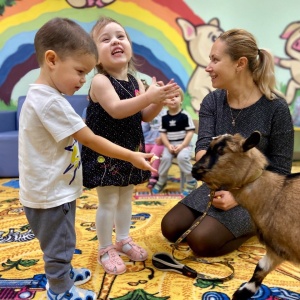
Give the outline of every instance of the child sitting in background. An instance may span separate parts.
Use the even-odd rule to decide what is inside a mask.
[[[161,126],[161,120],[162,116],[166,114],[166,110],[164,107],[159,114],[150,122],[142,122],[142,128],[145,141],[145,153],[153,153],[159,159],[153,160],[152,167],[157,170],[159,169],[160,159],[164,148],[164,144],[163,144],[161,139],[159,130]],[[158,172],[151,172],[151,176],[147,185],[148,188],[151,189],[153,188],[158,180],[159,175]],[[142,80],[146,91],[149,86],[145,80]]]
[[[168,110],[166,115],[162,116],[162,124],[160,129],[159,129],[162,141],[165,147],[161,158],[158,172],[159,174],[159,180],[151,191],[155,194],[160,193],[165,187],[167,182],[168,172],[171,166],[173,158],[177,158],[180,171],[184,173],[186,180],[183,192],[184,197],[197,188],[197,182],[191,175],[192,165],[190,161],[191,157],[191,152],[192,150],[190,144],[195,130],[195,126],[191,117],[181,106],[184,96],[182,91],[180,88],[180,94],[168,100],[167,104]]]

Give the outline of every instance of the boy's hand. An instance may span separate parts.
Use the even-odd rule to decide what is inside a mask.
[[[129,157],[129,162],[130,162],[137,168],[144,170],[148,170],[152,172],[157,172],[157,170],[152,167],[150,162],[151,158],[155,155],[152,153],[133,152],[132,153],[132,154],[130,158]]]
[[[175,149],[174,145],[171,144],[170,143],[167,147],[170,153],[174,155],[175,153]]]
[[[174,148],[173,149],[175,154],[177,154],[184,148],[182,144],[174,146]]]

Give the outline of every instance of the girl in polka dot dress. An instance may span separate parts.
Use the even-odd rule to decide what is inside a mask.
[[[178,94],[179,86],[172,81],[165,85],[153,78],[152,83],[146,92],[141,81],[135,77],[135,72],[133,61],[132,45],[129,37],[123,26],[116,21],[106,17],[101,17],[92,29],[92,36],[98,48],[99,60],[97,67],[98,74],[93,78],[89,93],[90,102],[87,109],[86,122],[95,134],[102,136],[115,143],[128,149],[144,152],[144,139],[141,125],[142,121],[149,122],[160,112],[166,101]],[[134,185],[142,183],[148,180],[151,172],[140,170],[127,162],[98,154],[86,147],[82,147],[83,181],[85,187],[97,189],[99,204],[96,215],[96,227],[99,245],[98,261],[108,274],[123,274],[126,270],[126,266],[119,255],[124,255],[135,261],[143,261],[147,259],[147,251],[133,242],[129,234],[132,210],[132,197]],[[115,228],[116,240],[114,244],[112,238],[113,228]]]

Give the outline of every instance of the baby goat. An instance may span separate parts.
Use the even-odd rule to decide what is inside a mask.
[[[229,190],[239,204],[248,210],[256,227],[258,238],[266,246],[266,254],[258,263],[250,281],[236,291],[233,295],[233,300],[247,300],[256,293],[265,277],[282,262],[286,260],[296,263],[300,263],[300,215],[299,211],[300,203],[299,197],[300,193],[300,173],[284,176],[264,169],[268,165],[266,157],[255,147],[259,142],[261,136],[259,132],[253,132],[246,140],[240,134],[219,136],[213,139],[205,155],[194,164],[192,172],[194,177],[207,183],[211,190]]]

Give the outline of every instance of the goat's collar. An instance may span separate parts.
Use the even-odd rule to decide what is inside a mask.
[[[246,185],[252,183],[258,179],[259,178],[260,178],[264,171],[264,169],[259,169],[251,176],[250,176],[246,183],[242,185],[237,187],[233,187],[229,189],[224,187],[221,187],[220,191],[221,190],[229,190],[240,189]]]

